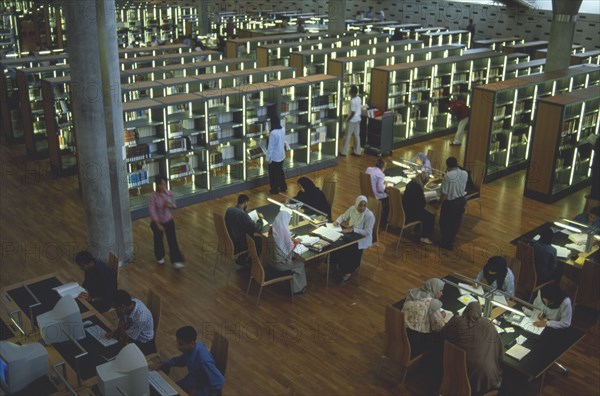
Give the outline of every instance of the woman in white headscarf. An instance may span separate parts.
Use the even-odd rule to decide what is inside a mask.
[[[335,226],[342,225],[342,231],[345,235],[353,233],[361,235],[363,238],[357,243],[352,244],[342,249],[337,250],[331,253],[330,259],[333,264],[333,268],[341,275],[340,283],[344,285],[351,277],[353,272],[359,267],[361,260],[363,251],[372,245],[372,235],[375,222],[375,216],[367,207],[368,200],[366,196],[361,195],[356,198],[355,205],[351,207],[334,222]]]
[[[307,284],[304,263],[301,261],[293,261],[293,250],[296,244],[289,231],[289,224],[291,217],[290,213],[286,211],[280,211],[273,222],[269,232],[269,255],[270,265],[280,271],[293,271],[293,292],[295,295],[304,294]]]

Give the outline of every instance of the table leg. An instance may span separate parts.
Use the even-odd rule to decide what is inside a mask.
[[[327,264],[326,273],[326,288],[328,288],[329,277],[330,271],[330,254],[327,254],[327,258],[326,260]]]

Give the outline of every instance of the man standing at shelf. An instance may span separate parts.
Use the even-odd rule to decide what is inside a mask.
[[[475,24],[473,23],[473,19],[471,19],[470,18],[469,23],[466,28],[466,30],[470,32],[471,36],[470,37],[470,45],[472,45],[474,41],[475,29]]]
[[[224,218],[227,230],[233,243],[235,255],[248,250],[246,239],[246,234],[255,239],[257,254],[260,255],[262,242],[260,236],[254,236],[262,230],[264,223],[262,214],[257,212],[259,218],[254,222],[247,212],[250,199],[246,194],[239,194],[236,206],[229,207],[226,211]],[[246,253],[237,257],[235,262],[239,265],[250,266],[250,256]]]
[[[447,171],[442,181],[441,188],[441,211],[439,220],[440,232],[440,246],[445,249],[449,250],[453,250],[454,241],[459,229],[463,214],[465,210],[466,202],[465,198],[468,175],[467,171],[460,169],[456,157],[450,157],[446,159]]]
[[[449,111],[452,116],[458,118],[458,124],[456,134],[453,141],[450,145],[453,146],[461,146],[464,134],[465,134],[466,128],[469,122],[470,114],[470,109],[465,102],[459,99],[452,99],[449,103]]]
[[[352,154],[356,156],[361,156],[360,135],[361,113],[362,107],[362,103],[361,99],[358,95],[358,89],[356,85],[352,85],[349,92],[351,97],[349,112],[347,119],[347,124],[344,144],[343,148],[340,152],[340,156],[347,156],[348,150],[352,136],[354,136],[354,151]]]
[[[278,116],[271,116],[271,129],[269,133],[267,154],[266,155],[269,166],[269,174],[270,194],[277,194],[280,192],[287,192],[287,186],[283,169],[285,157],[286,142],[285,139],[285,130],[282,126]]]
[[[155,176],[156,191],[151,194],[149,198],[149,211],[151,219],[151,228],[153,233],[154,245],[154,253],[158,264],[163,265],[165,262],[165,251],[164,247],[163,234],[166,234],[167,242],[169,246],[169,253],[173,267],[176,269],[180,269],[184,267],[184,260],[177,243],[174,220],[171,212],[176,209],[176,202],[172,192],[167,189],[167,179],[161,175]]]
[[[81,293],[78,297],[84,299],[89,302],[101,313],[108,311],[112,306],[112,302],[116,291],[117,283],[116,274],[103,262],[97,259],[88,251],[84,250],[77,253],[74,260],[85,273],[85,277],[82,286],[86,291]]]

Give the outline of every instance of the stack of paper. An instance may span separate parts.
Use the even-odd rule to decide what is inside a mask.
[[[571,254],[570,250],[564,247],[552,244],[552,245],[557,251],[557,257],[562,258],[567,258]]]
[[[506,298],[501,294],[494,294],[494,296],[493,300],[499,303],[504,305],[508,305]]]
[[[438,199],[438,196],[436,191],[425,191],[424,194],[426,200],[429,201]]]
[[[580,252],[585,252],[586,246],[585,244],[581,245],[581,244],[570,243],[566,245],[566,248]]]
[[[63,297],[67,295],[70,295],[76,298],[83,292],[86,290],[82,287],[76,282],[70,282],[63,285],[53,288],[61,297]]]
[[[479,284],[475,287],[471,285],[459,282],[458,284],[460,293],[463,294],[467,294],[471,293],[479,295],[484,295],[484,293],[483,289]]]
[[[517,343],[512,347],[506,351],[506,354],[514,358],[519,361],[529,353],[530,351],[529,349]]]
[[[299,255],[301,255],[309,250],[307,247],[302,244],[297,244],[294,249],[294,252]]]
[[[569,235],[568,239],[572,241],[575,244],[581,245],[585,245],[587,241],[587,234],[583,233],[574,233],[570,235]]]
[[[544,327],[538,327],[533,324],[534,322],[535,321],[528,317],[524,317],[517,325],[523,329],[524,330],[538,335],[542,333],[544,329]]]
[[[332,229],[330,230],[336,231],[340,233],[342,232],[342,227],[338,225],[339,226],[334,226],[334,224],[332,223],[326,223],[325,226],[328,229]]]
[[[445,312],[444,321],[446,323],[447,323],[451,320],[454,315],[452,312],[444,309],[440,310],[443,312]]]
[[[322,226],[313,231],[314,234],[318,235],[324,239],[333,242],[337,241],[338,239],[342,237],[342,233],[338,232],[333,229],[326,226]]]
[[[298,237],[303,245],[307,246],[311,246],[318,242],[321,239],[318,237],[311,236],[305,235],[304,235]]]
[[[401,176],[385,176],[384,181],[395,185],[400,183],[403,181],[403,177]]]

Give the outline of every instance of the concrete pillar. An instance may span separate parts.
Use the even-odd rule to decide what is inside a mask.
[[[577,14],[583,0],[553,0],[553,18],[551,26],[550,39],[546,62],[545,71],[566,70],[570,66],[571,48],[575,29]]]
[[[196,6],[198,14],[199,32],[200,35],[207,35],[210,30],[210,19],[209,0],[196,0]]]
[[[328,24],[328,30],[329,34],[342,34],[346,32],[346,27],[345,23],[346,15],[346,0],[329,0],[328,5],[328,15],[329,19]]]
[[[77,138],[77,146],[79,162],[79,175],[83,193],[83,203],[86,215],[88,243],[93,254],[106,261],[109,252],[115,252],[120,258],[125,257],[125,242],[131,248],[131,225],[128,199],[122,200],[121,182],[126,184],[122,154],[123,140],[123,124],[115,119],[122,118],[120,100],[113,100],[111,80],[116,76],[120,97],[120,89],[114,6],[114,0],[74,0],[64,2],[65,14],[67,21],[68,49],[73,95],[73,115]],[[112,24],[106,21],[112,18]],[[113,107],[116,102],[119,108]]]

